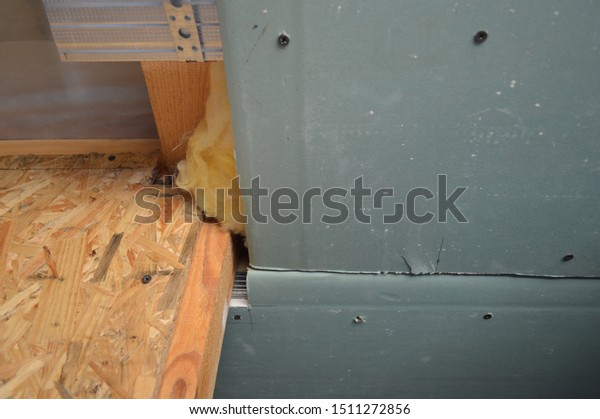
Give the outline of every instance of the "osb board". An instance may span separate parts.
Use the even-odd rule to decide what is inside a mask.
[[[186,265],[192,255],[200,223],[185,223],[183,200],[160,196],[144,198],[161,205],[161,218],[150,224],[133,223],[134,215],[147,215],[149,211],[138,208],[134,200],[136,192],[150,184],[157,155],[131,155],[43,156],[0,157],[0,398],[71,398],[151,397],[156,394],[186,276]],[[142,283],[141,276],[151,274],[153,279],[147,284]]]

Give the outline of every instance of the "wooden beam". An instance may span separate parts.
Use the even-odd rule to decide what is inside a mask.
[[[4,156],[11,155],[26,155],[33,154],[41,156],[44,155],[70,155],[96,153],[110,154],[131,153],[148,153],[159,149],[160,143],[158,139],[31,139],[29,140],[0,140],[0,155]]]
[[[185,158],[186,146],[187,139],[198,123],[204,117],[206,104],[210,91],[210,71],[216,65],[222,67],[222,63],[212,62],[180,62],[158,61],[154,62],[141,62],[161,144],[162,162],[167,173],[173,173],[177,163]]]
[[[232,239],[230,235],[215,224],[203,224],[197,238],[194,255],[190,263],[187,282],[184,289],[182,302],[176,318],[175,328],[157,394],[158,398],[210,398],[213,394],[224,331],[225,319],[228,309],[228,304],[235,274]]]

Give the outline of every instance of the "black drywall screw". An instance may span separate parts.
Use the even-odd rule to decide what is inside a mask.
[[[483,318],[484,320],[488,320],[492,318],[493,316],[493,314],[492,313],[488,313],[484,315]]]
[[[356,324],[361,324],[366,322],[366,321],[363,317],[359,315],[354,318],[353,321]]]
[[[573,258],[574,260],[574,255],[570,254],[566,254],[568,255],[565,255],[562,259],[563,262],[567,262],[572,260]]]
[[[480,44],[486,41],[488,37],[488,33],[485,31],[478,31],[474,36],[474,38],[473,39],[475,44]]]
[[[290,43],[290,39],[288,35],[285,33],[280,33],[278,39],[278,43],[280,47],[285,47]]]
[[[141,280],[143,284],[147,284],[152,280],[152,276],[147,274],[143,276]]]
[[[109,161],[113,161],[117,158],[113,155],[109,155],[108,158]]]

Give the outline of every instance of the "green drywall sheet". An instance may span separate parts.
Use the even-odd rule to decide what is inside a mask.
[[[430,275],[375,275],[248,271],[249,308],[230,308],[215,392],[217,398],[574,398],[599,398],[600,392],[600,281],[587,279],[552,279],[509,277]],[[355,316],[362,316],[364,323],[354,323]],[[489,312],[493,317],[484,319]]]
[[[587,0],[420,1],[416,0],[340,1],[219,0],[219,8],[235,135],[238,168],[242,187],[248,187],[254,177],[260,176],[260,184],[271,191],[284,186],[301,193],[312,187],[351,188],[354,179],[363,176],[365,186],[394,188],[395,198],[385,198],[382,210],[365,201],[364,212],[373,216],[370,223],[360,223],[352,216],[342,224],[326,225],[319,221],[323,214],[337,215],[313,198],[312,223],[249,222],[248,237],[251,265],[258,268],[321,271],[505,274],[587,277],[600,277],[600,32],[600,2]],[[383,224],[382,215],[393,213],[393,204],[405,202],[409,189],[425,187],[435,193],[435,199],[416,198],[416,214],[438,214],[438,174],[447,174],[448,196],[457,186],[468,188],[455,203],[469,223],[460,223],[449,212],[447,222],[416,224],[404,217],[399,223]],[[474,43],[475,33],[487,30],[487,41]],[[289,36],[289,44],[281,48],[277,39],[282,32]],[[269,198],[262,198],[261,212],[269,213]],[[562,261],[565,255],[574,255],[572,261]],[[352,206],[352,198],[338,200]]]

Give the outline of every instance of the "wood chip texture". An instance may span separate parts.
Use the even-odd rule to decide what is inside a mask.
[[[121,154],[112,156],[91,154],[79,156],[36,156],[0,157],[0,398],[149,398],[157,395],[187,277],[187,268],[194,252],[189,247],[195,243],[202,225],[194,217],[190,223],[188,203],[152,186],[152,171],[158,155]],[[155,192],[144,195],[145,209],[136,204],[136,194],[153,188]],[[136,215],[146,217],[146,223],[135,222]],[[151,275],[150,283],[142,283],[143,275]],[[160,209],[154,218],[150,206]]]

